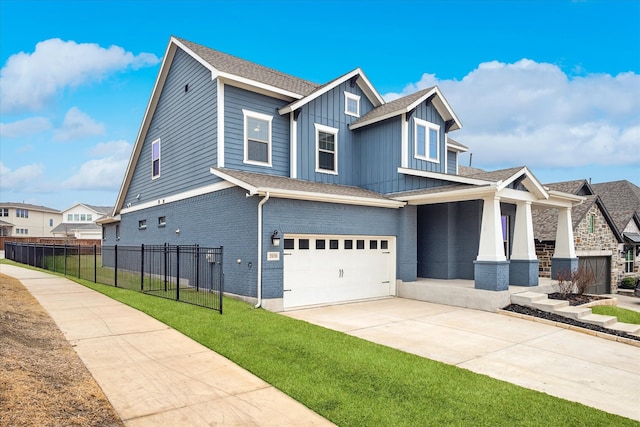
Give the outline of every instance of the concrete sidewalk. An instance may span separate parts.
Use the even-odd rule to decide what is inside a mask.
[[[285,315],[434,360],[439,361],[505,381],[640,421],[640,347],[520,318],[494,313],[400,298],[378,300],[297,310],[284,313]]]
[[[51,316],[78,354],[127,426],[195,426],[202,425],[247,426],[328,426],[333,424],[260,379],[223,357],[145,314],[67,279],[41,272],[8,265],[0,264],[0,273],[19,279]]]

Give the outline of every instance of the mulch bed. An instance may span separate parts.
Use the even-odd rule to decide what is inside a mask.
[[[503,310],[530,316],[545,319],[551,321],[570,325],[594,331],[630,339],[636,341],[640,341],[640,337],[623,331],[615,330],[584,322],[579,321],[571,318],[537,309],[516,304],[511,304],[508,306],[503,308]]]

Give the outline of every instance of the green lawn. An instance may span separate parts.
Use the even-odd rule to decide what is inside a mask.
[[[85,285],[146,313],[232,360],[340,426],[568,426],[638,426],[637,422],[576,403],[567,401],[458,368],[379,345],[354,337],[263,310],[226,297],[223,316],[213,310],[148,296],[137,292],[81,281]]]
[[[617,317],[619,322],[627,323],[632,324],[640,324],[640,312],[614,306],[596,306],[591,308],[594,314],[608,315]]]

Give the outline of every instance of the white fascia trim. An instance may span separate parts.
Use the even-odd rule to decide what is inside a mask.
[[[549,195],[542,185],[533,175],[526,166],[509,178],[505,180],[498,182],[498,189],[501,190],[505,188],[518,178],[523,175],[525,175],[525,179],[523,180],[523,184],[528,190],[539,198],[543,198],[548,199]]]
[[[235,184],[226,181],[222,181],[216,183],[180,193],[156,199],[156,200],[135,205],[121,210],[121,213],[129,213],[153,207],[164,204],[178,201],[206,194],[215,192],[236,186]]]
[[[392,197],[393,200],[403,201],[410,205],[417,205],[443,203],[471,200],[478,200],[496,194],[496,187],[492,184],[479,187],[467,188],[438,193],[411,195],[413,196],[400,196]]]
[[[450,142],[451,140],[448,138],[447,137],[446,147],[452,151],[455,151],[459,153],[462,152],[467,152],[469,148]]]
[[[375,123],[406,113],[409,110],[400,109],[372,119],[368,120],[355,124],[349,124],[348,126],[350,130],[354,130]]]
[[[106,217],[95,221],[96,224],[100,225],[104,225],[119,222],[121,221],[121,215],[119,214],[112,217]]]
[[[407,204],[401,201],[387,199],[376,199],[372,198],[348,196],[306,192],[302,191],[288,190],[265,188],[258,188],[256,193],[262,196],[269,193],[271,197],[321,202],[354,205],[377,207],[394,208],[400,208]]]
[[[451,118],[455,123],[450,129],[450,131],[462,129],[462,124],[458,118],[442,93],[436,85],[435,90],[437,97],[433,101],[434,105],[440,114],[444,116],[443,110],[447,112]]]
[[[252,83],[246,83],[248,82],[254,82],[247,79],[236,78],[238,77],[227,73],[221,73],[216,77],[223,79],[224,83],[230,86],[233,86],[251,92],[260,94],[284,101],[288,103],[300,98],[301,95],[294,96],[283,93],[283,91],[276,92],[271,89],[272,87],[268,85],[262,85],[256,82]]]
[[[375,107],[385,104],[385,101],[368,79],[362,70],[358,67],[359,77],[356,82],[363,92],[367,94],[369,99],[373,98],[376,102],[372,102]]]
[[[415,176],[435,179],[442,180],[459,183],[485,186],[488,184],[495,184],[494,182],[488,181],[454,175],[411,169],[399,167],[397,171],[398,173]]]
[[[225,113],[224,108],[224,84],[221,79],[218,78],[217,81],[217,167],[224,167],[225,163],[225,146],[224,139],[225,135],[224,128],[224,117]]]
[[[296,93],[283,89],[270,85],[246,78],[232,74],[224,72],[219,72],[218,75],[226,80],[236,82],[247,87],[260,89],[267,92],[281,95],[290,99],[301,99],[303,96],[300,94]]]
[[[257,194],[257,187],[251,185],[243,181],[233,177],[221,171],[210,168],[210,173],[234,185],[242,188],[248,191],[251,196]]]
[[[218,70],[209,63],[186,46],[174,37],[171,37],[171,42],[179,47],[188,54],[194,59],[206,68],[212,72],[212,79],[219,74],[219,70]]]
[[[136,139],[119,192],[117,197],[112,216],[116,216],[123,203],[133,175],[133,167],[137,162],[147,133],[149,128],[152,116],[160,96],[160,92],[158,89],[165,81],[167,76],[177,48],[176,40],[172,37],[166,51],[146,109]]]

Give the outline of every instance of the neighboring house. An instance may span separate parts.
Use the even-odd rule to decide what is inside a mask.
[[[99,206],[78,203],[62,212],[63,222],[52,230],[52,235],[60,237],[72,237],[78,239],[94,239],[98,240],[102,239],[102,227],[94,222],[104,216],[109,214],[113,211],[113,207]]]
[[[0,236],[11,237],[53,237],[51,230],[61,222],[62,218],[61,212],[57,210],[43,206],[22,203],[0,202]]]
[[[640,271],[637,259],[640,255],[640,188],[629,181],[623,180],[618,181],[593,184],[591,186],[596,194],[601,198],[611,215],[619,233],[623,236],[624,240],[619,247],[619,251],[622,256],[620,269],[624,272],[622,276],[637,275]]]
[[[429,283],[422,278],[473,280],[476,289],[508,293],[508,285],[533,286],[538,285],[538,262],[535,252],[531,209],[538,207],[557,207],[559,220],[554,265],[560,269],[578,265],[571,231],[571,208],[584,197],[544,188],[527,167],[462,176],[457,158],[468,149],[448,137],[463,126],[437,86],[386,103],[360,69],[355,69],[321,86],[176,37],[170,39],[112,214],[97,222],[104,226],[103,245],[176,244],[224,247],[225,291],[274,311],[303,306],[393,295],[420,297],[420,290]]]
[[[624,271],[619,246],[623,241],[622,235],[618,230],[605,204],[600,197],[594,194],[594,190],[586,180],[576,180],[564,182],[545,184],[547,188],[576,195],[585,196],[584,203],[572,207],[572,228],[576,253],[579,258],[579,266],[593,272],[596,280],[593,286],[587,289],[588,293],[602,294],[615,292]],[[557,209],[550,208],[533,210],[534,235],[536,240],[536,251],[540,264],[540,277],[551,277],[552,263],[552,256],[554,252],[557,227]]]

